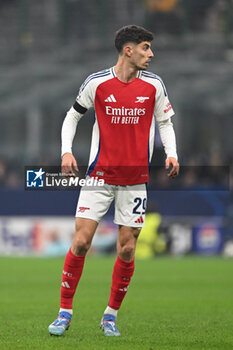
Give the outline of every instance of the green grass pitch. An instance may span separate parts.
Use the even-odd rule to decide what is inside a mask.
[[[122,335],[120,338],[105,337],[99,327],[100,319],[108,301],[114,257],[94,257],[88,256],[85,263],[84,272],[75,297],[73,319],[70,329],[61,337],[50,336],[47,331],[47,327],[56,317],[58,309],[61,272],[64,258],[0,258],[0,349],[5,350],[12,349],[38,349],[42,350],[51,349],[117,350],[126,349],[154,350],[219,349],[233,349],[233,263],[231,259],[215,258],[187,257],[181,259],[165,257],[147,261],[136,261],[136,269],[127,295],[118,314],[118,327]]]

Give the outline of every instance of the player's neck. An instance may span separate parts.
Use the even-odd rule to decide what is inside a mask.
[[[130,66],[127,61],[126,63],[125,61],[119,59],[115,67],[114,68],[115,73],[117,77],[120,81],[128,83],[129,82],[130,82],[136,78],[138,71],[135,67]]]

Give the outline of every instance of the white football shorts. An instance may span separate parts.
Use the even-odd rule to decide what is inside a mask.
[[[144,227],[147,197],[147,193],[146,184],[129,185],[125,186],[105,184],[102,186],[83,186],[81,189],[77,205],[76,213],[76,217],[91,219],[99,223],[102,218],[107,212],[112,202],[115,200],[115,207],[114,224],[132,227],[137,227],[139,228]]]

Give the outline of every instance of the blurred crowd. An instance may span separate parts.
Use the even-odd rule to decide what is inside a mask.
[[[214,189],[218,190],[221,189],[232,190],[232,171],[231,167],[232,161],[232,155],[227,157],[226,153],[223,157],[217,156],[207,157],[201,154],[190,155],[187,159],[181,156],[180,163],[181,167],[180,171],[180,175],[175,181],[168,178],[164,167],[165,156],[163,149],[158,149],[155,153],[150,169],[150,187],[159,190],[168,189],[172,190],[187,189]],[[0,157],[0,188],[17,189],[25,187],[25,165],[20,161],[15,160],[13,161],[3,157]],[[48,157],[41,157],[34,160],[30,167],[35,168],[53,166],[59,166],[60,159],[48,159]]]
[[[226,32],[232,28],[232,18],[228,11],[232,10],[232,4],[231,0],[164,0],[144,0],[148,8],[147,21],[154,32],[165,32],[173,35],[177,35],[190,30],[193,32],[200,32],[204,31],[213,32]]]

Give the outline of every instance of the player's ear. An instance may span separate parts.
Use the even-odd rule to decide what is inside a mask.
[[[128,57],[131,57],[133,49],[132,45],[127,44],[127,45],[124,46],[123,50],[124,54]]]

